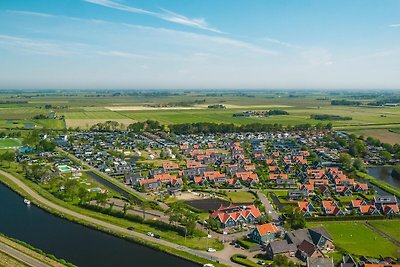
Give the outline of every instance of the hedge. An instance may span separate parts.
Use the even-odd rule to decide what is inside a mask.
[[[344,216],[329,216],[309,217],[305,217],[306,221],[312,222],[315,221],[343,221],[366,220],[381,220],[386,219],[386,216],[382,215],[362,215],[364,216],[356,215],[348,215]]]
[[[258,267],[259,265],[247,259],[247,256],[240,254],[235,254],[231,256],[231,261],[238,264],[245,266],[252,267]]]

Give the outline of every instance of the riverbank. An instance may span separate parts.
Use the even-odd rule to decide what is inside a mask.
[[[368,174],[358,171],[356,171],[356,175],[360,178],[370,182],[372,184],[391,194],[395,195],[396,197],[400,198],[400,190],[383,181],[379,180],[372,176]]]
[[[1,244],[0,251],[1,251],[17,261],[22,263],[23,266],[31,266],[62,267],[67,266],[71,267],[76,266],[71,263],[69,263],[62,259],[57,259],[54,255],[50,255],[38,249],[33,247],[26,243],[6,236],[0,233],[0,246]],[[9,266],[15,266],[13,265],[6,265]]]
[[[31,187],[27,185],[27,181],[22,182],[21,180],[10,174],[0,170],[2,181],[13,190],[17,192],[21,195],[31,200],[34,204],[51,213],[74,222],[81,224],[85,226],[105,232],[134,242],[184,259],[201,264],[207,263],[211,261],[220,261],[227,265],[231,265],[229,261],[228,262],[223,259],[216,258],[204,252],[195,250],[165,241],[152,238],[140,233],[131,231],[119,226],[110,223],[110,216],[99,214],[94,214],[94,212],[87,211],[74,207],[70,207],[65,204],[60,205],[59,201],[54,201],[54,203],[39,194],[45,192],[35,192]],[[215,263],[216,266],[223,266],[225,265]],[[77,212],[84,212],[82,214]],[[99,217],[103,219],[102,221]]]

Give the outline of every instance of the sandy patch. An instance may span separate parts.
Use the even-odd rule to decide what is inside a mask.
[[[209,199],[210,197],[210,195],[206,193],[198,192],[180,192],[182,193],[175,195],[176,199],[185,201],[194,200]]]
[[[162,110],[185,110],[200,109],[204,109],[201,107],[155,107],[137,106],[114,106],[110,107],[103,107],[111,111],[143,111]]]

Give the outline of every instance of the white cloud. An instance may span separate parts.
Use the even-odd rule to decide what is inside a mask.
[[[388,26],[390,27],[400,27],[400,24],[392,24],[390,25]]]
[[[26,52],[40,55],[59,56],[65,56],[77,53],[73,49],[54,43],[46,41],[30,39],[26,38],[22,38],[14,36],[0,34],[0,46],[10,49],[17,49]]]
[[[103,6],[110,8],[124,11],[134,13],[147,15],[159,18],[163,20],[191,27],[209,31],[218,33],[222,33],[221,31],[215,28],[210,27],[204,18],[189,18],[183,15],[170,11],[166,9],[161,9],[163,13],[146,10],[122,4],[109,0],[82,0],[86,2]]]
[[[145,58],[145,56],[138,54],[131,53],[127,52],[112,50],[114,51],[98,51],[97,54],[105,56],[111,56],[124,58],[131,59]]]
[[[289,48],[300,48],[302,47],[291,43],[285,42],[277,39],[269,38],[268,37],[266,38],[261,39],[267,42],[275,44]]]
[[[41,17],[48,18],[54,18],[58,16],[54,15],[45,13],[35,12],[28,11],[16,10],[8,10],[5,12],[13,14],[25,15]]]

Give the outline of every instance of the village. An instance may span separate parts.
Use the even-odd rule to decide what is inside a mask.
[[[232,253],[255,257],[258,264],[263,265],[282,256],[288,257],[293,263],[308,266],[333,266],[331,254],[335,253],[335,241],[326,228],[322,226],[306,228],[306,220],[331,221],[338,217],[357,220],[361,217],[369,220],[395,218],[399,213],[399,203],[395,195],[355,175],[344,162],[342,153],[349,150],[343,143],[351,137],[343,133],[329,130],[265,133],[245,133],[168,135],[164,133],[136,133],[121,131],[110,132],[92,131],[73,132],[55,137],[40,135],[41,140],[54,140],[58,147],[54,152],[35,153],[22,147],[16,157],[18,162],[45,167],[46,171],[40,173],[42,183],[53,193],[62,195],[72,187],[68,180],[80,181],[78,187],[83,187],[89,194],[86,205],[109,206],[114,209],[146,218],[171,223],[171,215],[164,211],[177,203],[182,203],[191,211],[198,214],[195,227],[221,242],[230,243]],[[382,163],[385,159],[379,156],[380,147],[366,143],[360,170],[367,165]],[[131,193],[157,204],[144,209],[128,200],[131,195],[111,185],[107,180],[122,186]],[[385,260],[365,257],[362,262],[367,266]],[[347,266],[358,266],[350,255],[343,259],[343,264],[355,263]],[[217,255],[221,252],[209,246],[206,252]],[[63,182],[51,183],[52,178],[63,176]],[[149,236],[163,239],[163,235],[148,232]],[[114,193],[129,197],[122,199]],[[110,188],[116,192],[109,194]]]

